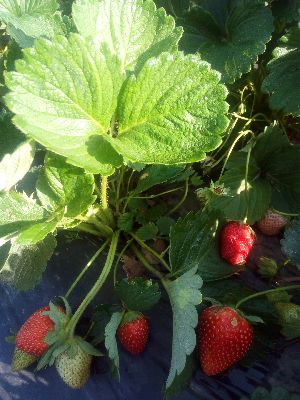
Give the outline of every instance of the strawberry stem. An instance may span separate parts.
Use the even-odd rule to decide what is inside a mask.
[[[64,297],[67,298],[68,298],[71,293],[77,285],[78,283],[86,272],[96,259],[101,253],[109,242],[109,239],[107,239],[97,251],[82,270],[70,287],[66,293]]]
[[[235,307],[237,309],[244,303],[247,301],[257,297],[262,296],[267,294],[281,291],[286,290],[300,289],[300,285],[290,285],[292,286],[288,286],[272,289],[271,289],[253,294],[246,297],[242,299],[238,302],[237,303]]]
[[[119,236],[119,230],[112,235],[112,236],[109,250],[105,264],[101,273],[99,277],[90,291],[79,306],[70,320],[67,327],[70,336],[74,335],[75,328],[79,320],[86,309],[90,303],[94,298],[101,288],[106,280],[112,267],[117,247]]]

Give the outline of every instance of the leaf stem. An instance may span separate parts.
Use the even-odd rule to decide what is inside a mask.
[[[189,185],[189,179],[188,177],[185,181],[185,190],[183,196],[179,202],[165,215],[169,215],[173,213],[178,209],[179,209],[182,204],[183,204],[187,197]]]
[[[245,173],[245,190],[246,208],[246,213],[245,218],[247,221],[249,209],[249,201],[248,184],[248,180],[249,166],[252,149],[252,143],[248,151],[247,155]]]
[[[102,176],[101,179],[101,203],[102,207],[104,210],[108,209],[107,189],[108,185],[108,179],[106,176]]]
[[[68,298],[71,293],[77,285],[78,283],[86,272],[87,272],[89,268],[104,249],[108,243],[109,241],[109,239],[107,239],[97,251],[82,270],[70,287],[64,297],[67,298]]]
[[[167,262],[162,258],[160,254],[159,254],[153,249],[149,246],[143,241],[137,237],[134,233],[130,233],[130,234],[137,243],[143,248],[149,252],[160,261],[163,266],[170,272],[171,272],[171,269]]]
[[[121,259],[123,256],[128,247],[132,242],[133,239],[129,239],[126,244],[120,253],[115,263],[114,268],[113,278],[114,286],[116,286],[117,278],[117,268]]]
[[[236,304],[235,308],[238,309],[241,305],[247,301],[257,297],[262,296],[267,294],[281,291],[286,290],[300,289],[300,285],[290,285],[292,286],[288,286],[272,289],[271,289],[253,294],[246,297],[242,299]]]
[[[70,336],[74,335],[75,328],[79,320],[86,309],[90,303],[92,301],[103,285],[107,278],[111,269],[114,259],[117,247],[119,236],[119,230],[112,235],[111,240],[110,246],[106,261],[102,271],[99,277],[89,292],[75,312],[68,324],[67,328]]]
[[[155,269],[147,260],[143,255],[137,248],[133,243],[131,247],[134,253],[147,270],[158,278],[159,278],[164,288],[168,294],[169,296],[170,292],[169,294],[168,280],[166,279],[165,279],[164,275]]]
[[[82,231],[99,237],[100,235],[101,237],[101,232],[100,232],[92,227],[90,224],[86,223],[80,223],[80,224],[73,228],[72,228],[68,230],[77,231]]]

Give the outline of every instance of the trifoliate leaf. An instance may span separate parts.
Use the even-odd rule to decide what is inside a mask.
[[[159,300],[161,295],[158,283],[154,283],[150,280],[146,280],[142,278],[137,277],[130,280],[126,279],[122,280],[116,285],[115,290],[120,299],[126,306],[129,310],[136,311],[145,311],[151,309]]]
[[[114,312],[109,322],[106,326],[105,331],[105,346],[108,352],[108,355],[111,360],[113,364],[113,374],[120,378],[119,373],[119,359],[118,348],[116,338],[116,332],[119,325],[122,319],[122,313],[120,312]]]
[[[300,27],[295,27],[286,35],[281,40],[282,45],[274,50],[274,58],[267,65],[269,73],[262,83],[262,90],[270,95],[269,103],[272,109],[286,113],[290,113],[297,117],[300,116],[300,104],[299,100],[300,92],[300,86],[294,82],[300,82]]]
[[[228,108],[225,102],[226,90],[224,86],[219,83],[219,74],[211,69],[209,64],[200,60],[197,55],[184,56],[180,51],[174,54],[164,53],[158,57],[148,60],[137,75],[131,75],[127,80],[118,104],[117,117],[119,124],[118,134],[117,138],[109,137],[111,143],[117,151],[132,162],[170,165],[198,161],[204,158],[206,152],[215,149],[220,143],[222,134],[226,128],[228,121],[224,114],[226,113]]]
[[[50,154],[49,153],[45,160],[45,168],[40,174],[37,183],[37,194],[43,206],[51,212],[55,211],[58,209],[63,209],[64,216],[68,218],[74,218],[83,213],[92,205],[96,198],[93,194],[95,185],[93,175],[87,173],[82,169],[78,168],[66,163],[63,158]]]
[[[111,174],[116,166],[120,165],[121,158],[106,140],[105,137],[110,125],[110,121],[115,110],[120,87],[124,78],[121,72],[120,62],[115,55],[111,55],[106,46],[100,48],[85,40],[76,34],[71,34],[68,39],[59,35],[51,41],[41,39],[37,40],[33,49],[25,49],[24,54],[25,59],[16,62],[16,72],[6,73],[6,84],[12,91],[6,97],[6,101],[12,111],[17,114],[14,118],[15,124],[24,132],[52,151],[66,157],[71,164],[81,167],[92,173]]]
[[[46,217],[46,212],[33,200],[29,198],[24,194],[13,192],[4,192],[0,194],[0,238],[4,238],[9,235],[22,231],[36,223],[45,221]]]
[[[136,232],[136,236],[137,236],[142,240],[149,240],[153,239],[157,236],[158,230],[157,226],[152,222],[150,222],[140,227]]]
[[[171,366],[165,387],[169,388],[174,380],[184,369],[186,363],[186,359],[193,351],[196,345],[196,339],[195,328],[198,322],[198,314],[195,306],[201,303],[202,297],[200,290],[202,284],[202,280],[198,274],[197,276],[197,268],[193,268],[172,282],[167,282],[168,293],[173,312],[173,328],[172,353]]]
[[[34,141],[25,141],[18,146],[13,152],[5,155],[0,162],[0,191],[7,191],[23,178],[30,168],[34,158],[35,150]]]
[[[170,263],[172,268],[172,272],[178,273],[182,273],[192,268],[197,267],[201,276],[204,275],[204,280],[206,277],[206,272],[207,268],[209,276],[209,270],[206,265],[206,259],[214,247],[216,240],[217,230],[219,223],[218,214],[214,212],[209,212],[206,210],[195,213],[190,213],[186,216],[178,220],[176,224],[172,227],[170,235]],[[226,268],[225,275],[229,273],[228,268]]]
[[[112,52],[118,54],[121,60],[123,69],[128,70],[134,70],[136,65],[141,66],[145,61],[151,57],[159,55],[162,51],[169,51],[175,49],[182,33],[182,27],[175,28],[175,20],[170,16],[166,16],[165,10],[161,9],[157,10],[153,0],[134,0],[130,1],[116,0],[77,0],[73,6],[73,18],[80,34],[86,37],[90,37],[96,42],[107,42]]]
[[[0,280],[13,286],[18,290],[28,290],[34,287],[40,280],[45,270],[48,261],[52,255],[56,246],[56,241],[53,235],[48,235],[45,239],[34,245],[20,245],[15,242],[13,242],[6,260],[0,270]]]
[[[145,191],[156,185],[174,180],[177,177],[185,170],[185,166],[180,166],[152,165],[145,168],[142,172],[137,183],[137,185],[133,192],[135,195]]]
[[[180,43],[182,48],[186,51],[191,52],[199,52],[202,58],[210,63],[213,68],[221,72],[222,76],[222,81],[226,83],[232,83],[243,74],[250,71],[251,67],[257,60],[258,56],[264,52],[266,47],[266,43],[270,40],[273,29],[272,18],[272,14],[265,1],[261,0],[203,0],[194,6],[184,20],[185,29],[185,33]]]
[[[0,0],[0,19],[7,24],[7,31],[17,42],[22,47],[29,47],[33,45],[34,39],[42,36],[44,37],[51,38],[56,34],[64,34],[64,24],[61,17],[57,12],[58,4],[56,0],[27,0],[23,1],[19,0],[13,0],[9,1],[5,0]]]
[[[300,233],[300,218],[296,218],[298,219],[293,220],[289,227],[285,230],[284,234],[284,238],[281,241],[281,246],[282,250],[286,257],[288,257],[300,270],[300,245],[299,241]]]

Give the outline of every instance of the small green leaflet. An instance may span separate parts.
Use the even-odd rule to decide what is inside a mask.
[[[29,47],[33,45],[34,39],[42,36],[45,37],[51,38],[56,34],[64,34],[65,26],[60,14],[56,12],[58,8],[58,3],[54,0],[4,0],[0,0],[0,19],[7,24],[7,33],[14,38],[21,47]]]
[[[293,220],[289,227],[285,230],[284,234],[284,238],[281,241],[281,247],[283,252],[288,259],[290,259],[300,270],[300,245],[299,241],[300,233],[300,218],[296,218],[298,219]]]
[[[116,284],[115,290],[120,299],[126,306],[129,310],[134,311],[145,311],[151,309],[159,300],[161,295],[158,283],[154,283],[150,280],[146,280],[142,278],[138,277],[130,280],[124,279]]]
[[[28,290],[34,287],[39,282],[46,267],[48,261],[52,255],[56,246],[56,241],[53,235],[49,234],[45,239],[34,245],[20,245],[16,242],[12,242],[9,252],[4,263],[0,263],[0,281],[7,283],[13,286],[18,290]]]
[[[228,111],[228,107],[225,101],[227,94],[226,88],[219,83],[220,75],[211,69],[209,64],[201,60],[199,56],[193,55],[184,56],[180,51],[174,54],[164,53],[147,61],[137,75],[131,75],[128,79],[118,102],[117,117],[119,124],[118,137],[108,137],[111,143],[117,151],[132,162],[139,162],[147,164],[161,164],[170,165],[198,161],[204,158],[206,152],[215,149],[221,142],[221,135],[227,127],[228,121],[224,114]]]
[[[158,56],[162,51],[170,51],[177,48],[177,44],[182,34],[182,28],[176,28],[174,19],[170,16],[166,16],[165,9],[156,10],[156,6],[152,0],[134,0],[130,1],[118,0],[77,0],[73,5],[73,18],[80,34],[86,37],[90,37],[96,42],[104,42],[108,43],[110,50],[120,56],[123,70],[134,70],[138,64],[139,67],[148,59],[154,56]]]
[[[298,83],[300,80],[300,27],[295,27],[289,31],[287,35],[283,36],[281,40],[282,42],[281,46],[274,50],[274,58],[268,64],[268,69],[269,73],[262,83],[262,90],[270,95],[269,103],[272,109],[280,111],[284,113],[291,113],[296,117],[300,116],[300,104],[299,100],[300,92],[300,86]]]
[[[0,162],[0,191],[6,191],[10,190],[13,186],[23,178],[30,168],[34,158],[35,150],[35,146],[33,141],[25,141],[18,146],[13,152],[5,155]]]
[[[45,159],[45,168],[39,176],[37,183],[37,193],[40,201],[45,208],[52,212],[58,209],[64,209],[64,216],[68,218],[74,218],[87,210],[89,206],[93,204],[96,198],[93,194],[95,185],[93,175],[87,173],[82,169],[78,168],[66,163],[63,158],[49,154]]]
[[[120,312],[116,312],[114,313],[113,313],[111,318],[105,329],[105,346],[108,352],[108,355],[111,360],[113,364],[113,375],[116,375],[120,380],[119,371],[119,359],[118,348],[116,338],[116,332],[119,325],[122,319],[122,313]]]
[[[165,387],[169,388],[176,377],[178,375],[183,371],[186,363],[186,359],[193,351],[196,345],[196,339],[195,328],[198,322],[198,314],[195,306],[201,303],[202,297],[200,290],[202,284],[202,280],[198,274],[197,276],[197,268],[193,268],[182,275],[174,281],[166,282],[169,297],[173,312],[173,329],[172,352],[171,366]]]
[[[136,235],[140,240],[144,240],[144,241],[148,240],[155,239],[156,236],[158,232],[158,228],[157,227],[153,222],[149,222],[141,227],[136,231]]]
[[[272,14],[265,1],[259,0],[202,0],[194,5],[188,14],[184,16],[184,24],[185,32],[180,43],[182,49],[188,52],[199,52],[202,58],[210,63],[212,67],[221,72],[222,76],[222,81],[226,83],[232,83],[239,78],[245,73],[250,71],[252,64],[256,62],[259,55],[265,51],[266,43],[271,39],[271,35],[273,31]]]
[[[186,166],[177,165],[177,166],[154,165],[150,165],[143,170],[140,176],[136,187],[133,192],[134,195],[136,195],[147,190],[156,185],[167,182],[175,180],[178,176],[182,174]]]
[[[10,108],[17,114],[14,118],[14,123],[24,132],[52,151],[66,157],[71,164],[84,168],[90,172],[105,175],[111,174],[116,166],[121,164],[122,159],[105,139],[116,105],[120,87],[124,79],[118,58],[110,53],[106,46],[97,46],[75,34],[70,34],[68,39],[62,36],[57,36],[51,41],[40,39],[36,41],[33,49],[25,49],[24,54],[25,59],[16,62],[16,72],[10,72],[6,74],[6,84],[12,91],[6,97],[6,101]]]

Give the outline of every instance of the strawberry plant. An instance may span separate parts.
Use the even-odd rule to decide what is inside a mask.
[[[99,247],[68,289],[33,314],[18,331],[12,369],[20,370],[36,362],[38,369],[54,366],[65,384],[74,389],[81,388],[89,379],[93,357],[107,357],[114,376],[119,379],[119,348],[138,356],[142,351],[147,358],[147,345],[152,339],[149,312],[164,296],[168,298],[173,315],[172,332],[166,332],[172,348],[169,372],[166,377],[165,394],[168,399],[180,391],[197,367],[209,375],[223,373],[234,364],[257,358],[268,350],[268,334],[275,333],[274,343],[283,336],[288,340],[299,338],[299,307],[295,293],[299,272],[300,156],[300,89],[300,2],[296,0],[157,1],[149,0],[61,0],[0,0],[1,42],[0,183],[0,282],[21,291],[32,289],[39,283],[59,241],[67,235],[77,235],[86,240],[92,237]],[[264,253],[255,261],[256,277],[267,287],[255,292],[244,277],[263,235],[280,237],[284,260],[281,264]],[[112,281],[114,304],[97,304],[97,296],[108,279]],[[86,295],[73,295],[80,282],[90,287]],[[88,269],[98,267],[99,273],[95,281],[88,280]],[[286,263],[291,267],[292,276],[284,277]],[[101,267],[98,257],[102,252],[107,257]]]

